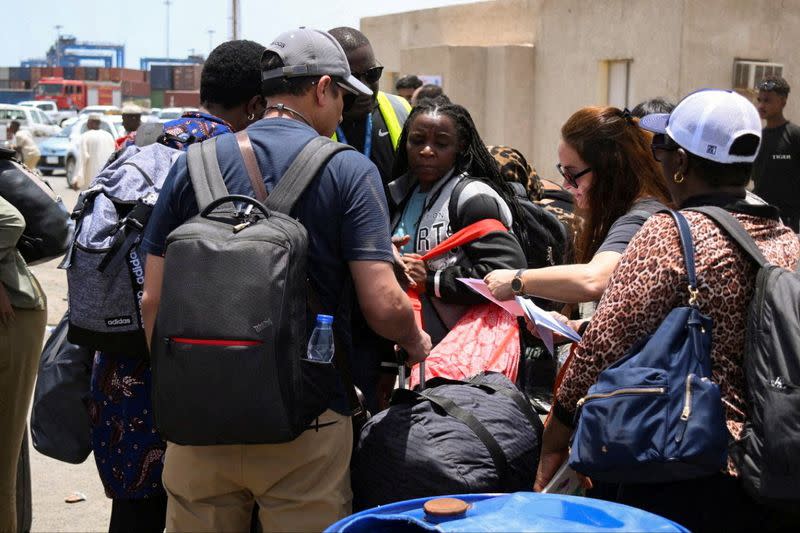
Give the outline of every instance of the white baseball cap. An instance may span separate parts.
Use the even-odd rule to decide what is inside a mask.
[[[277,54],[283,62],[283,67],[262,72],[262,81],[271,80],[269,79],[327,75],[338,78],[337,83],[350,92],[354,94],[372,95],[372,91],[360,81],[352,75],[346,54],[337,40],[327,32],[309,28],[302,27],[283,33],[275,38],[266,49]]]
[[[671,113],[650,114],[640,119],[639,125],[644,129],[659,134],[667,134],[682,148],[699,157],[724,164],[737,163],[752,163],[755,159],[758,151],[757,146],[753,154],[731,154],[730,150],[735,141],[746,135],[754,135],[761,139],[761,121],[757,110],[749,100],[733,91],[714,89],[703,89],[690,94],[683,99]]]

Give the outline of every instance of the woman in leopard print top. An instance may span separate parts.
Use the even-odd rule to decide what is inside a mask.
[[[669,215],[660,214],[652,217],[633,238],[625,251],[583,339],[565,371],[545,432],[536,488],[541,489],[566,457],[577,402],[595,382],[599,373],[624,355],[639,340],[651,335],[674,307],[688,305],[686,272],[675,223]],[[748,411],[742,363],[745,341],[747,307],[754,291],[756,267],[739,247],[712,220],[697,212],[683,212],[690,225],[694,243],[700,307],[713,320],[712,379],[720,388],[728,427],[734,442],[741,438]],[[660,162],[676,204],[683,208],[704,205],[717,205],[731,211],[751,235],[770,263],[793,270],[800,253],[800,245],[794,233],[780,222],[777,209],[746,196],[745,186],[749,179],[751,162],[725,164],[705,158],[676,143],[668,134],[662,131],[653,138],[653,154]],[[620,486],[617,500],[672,518],[693,530],[716,528],[723,530],[762,526],[773,514],[764,512],[746,495],[736,479],[738,467],[730,460],[727,471],[707,478],[678,482]],[[728,150],[734,160],[753,160],[758,147],[759,136],[753,132],[737,136]],[[679,104],[670,119],[682,110]]]

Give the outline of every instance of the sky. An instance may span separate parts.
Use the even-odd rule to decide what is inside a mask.
[[[126,46],[125,67],[139,69],[139,57],[165,57],[167,44],[167,7],[162,0],[25,0],[14,4],[13,10],[7,10],[4,19],[3,44],[0,48],[0,66],[18,66],[21,60],[44,57],[48,48],[55,42],[57,33],[73,35],[79,40],[121,44]],[[359,27],[359,18],[454,4],[470,3],[475,0],[366,0],[334,1],[312,0],[241,0],[241,37],[265,44],[281,32],[299,26],[308,26],[326,30],[338,26]],[[170,56],[184,58],[192,52],[207,55],[210,48],[230,38],[230,0],[171,0],[169,11]],[[210,36],[208,30],[215,30]]]

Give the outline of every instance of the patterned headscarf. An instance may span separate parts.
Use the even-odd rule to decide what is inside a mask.
[[[188,146],[196,142],[201,142],[209,138],[226,133],[233,132],[233,128],[225,121],[208,113],[198,112],[187,112],[177,119],[164,123],[164,134],[159,138],[158,142],[170,147],[181,150],[187,150]]]
[[[501,175],[508,181],[522,183],[526,190],[530,199],[534,201],[540,200],[542,196],[543,188],[539,177],[535,170],[527,161],[520,151],[512,147],[500,145],[486,147],[499,166]]]

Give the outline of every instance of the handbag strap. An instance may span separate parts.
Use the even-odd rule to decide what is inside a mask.
[[[541,420],[534,410],[530,403],[518,390],[490,383],[485,381],[486,375],[484,372],[475,376],[469,380],[468,384],[483,389],[488,389],[496,393],[502,394],[513,401],[527,419],[533,428],[543,429],[543,425]]]
[[[438,406],[448,415],[460,421],[470,428],[481,441],[487,449],[493,462],[502,486],[507,484],[509,469],[508,461],[505,453],[495,438],[481,422],[472,414],[468,411],[460,407],[450,399],[430,394],[421,394],[420,397],[429,401]]]
[[[698,294],[695,265],[694,248],[693,242],[689,225],[686,219],[680,212],[673,210],[668,210],[670,214],[675,221],[678,228],[681,245],[688,279],[689,305],[694,308],[699,309],[698,302]]]
[[[256,199],[263,203],[266,199],[268,195],[266,190],[261,172],[249,137],[246,130],[242,130],[235,134],[239,149],[243,158],[244,164],[254,192]]]

